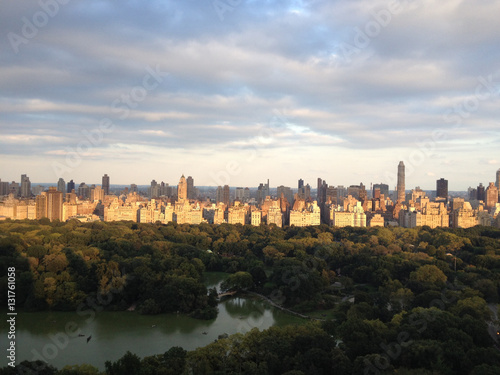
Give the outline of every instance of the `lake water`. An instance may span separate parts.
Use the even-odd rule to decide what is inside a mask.
[[[192,350],[198,347],[207,345],[215,340],[222,334],[246,333],[253,328],[266,329],[274,325],[279,326],[296,323],[303,323],[304,320],[281,311],[258,299],[237,297],[224,300],[219,304],[219,313],[216,319],[208,321],[194,319],[183,315],[169,314],[150,316],[141,315],[135,312],[97,312],[94,317],[88,312],[84,314],[75,312],[38,312],[34,313],[20,312],[16,318],[16,365],[23,360],[41,359],[59,368],[68,365],[88,363],[102,370],[106,360],[116,361],[129,350],[141,357],[163,353],[173,346],[180,346],[187,350]],[[210,287],[219,285],[226,275],[219,273],[206,273],[206,285]],[[7,331],[6,324],[2,324],[0,332],[2,339],[2,350],[5,354]],[[2,354],[0,361],[0,368],[7,365],[7,358]]]

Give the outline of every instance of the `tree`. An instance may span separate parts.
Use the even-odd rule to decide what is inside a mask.
[[[251,289],[254,285],[253,279],[251,274],[247,272],[240,271],[233,274],[228,277],[221,285],[221,290],[244,290]]]
[[[425,265],[420,267],[415,271],[410,273],[410,280],[422,283],[428,283],[433,284],[438,286],[442,286],[446,283],[447,277],[437,266],[433,265]]]

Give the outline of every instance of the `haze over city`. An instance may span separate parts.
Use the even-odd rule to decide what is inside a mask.
[[[446,178],[452,191],[492,181],[500,164],[499,108],[500,50],[498,43],[500,2],[433,1],[213,1],[27,2],[3,2],[0,6],[0,168],[2,181],[18,181],[21,173],[29,175],[32,182],[57,182],[59,177],[98,184],[104,172],[112,175],[112,184],[148,184],[153,179],[175,183],[182,174],[195,176],[197,186],[218,185],[214,176],[231,168],[229,186],[256,186],[270,177],[272,185],[296,186],[298,177],[313,185],[319,176],[334,185],[387,183],[399,160],[406,162],[406,188],[434,189],[437,178]]]

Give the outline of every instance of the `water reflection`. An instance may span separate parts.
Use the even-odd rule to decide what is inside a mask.
[[[275,325],[283,325],[303,322],[303,320],[273,308],[259,298],[239,296],[223,300],[219,305],[219,313],[216,319],[207,321],[194,319],[180,314],[165,314],[153,316],[140,315],[136,312],[98,312],[93,319],[88,315],[81,316],[74,312],[43,312],[33,313],[19,312],[16,321],[17,359],[18,363],[24,360],[34,360],[33,352],[51,354],[45,360],[56,367],[61,368],[66,365],[89,363],[103,370],[105,360],[117,361],[128,349],[141,357],[163,353],[173,346],[180,346],[189,351],[206,345],[217,339],[219,335],[226,333],[230,335],[239,332],[243,333],[255,328],[262,330]],[[73,322],[84,336],[80,337],[69,337],[64,345],[56,345],[54,339],[63,340],[67,324]],[[217,286],[224,279],[224,274],[208,275],[207,285]],[[6,337],[6,325],[1,325],[0,336]],[[0,367],[7,366],[6,357],[1,357]],[[87,338],[90,334],[92,338],[87,344]],[[57,352],[52,356],[54,348]]]

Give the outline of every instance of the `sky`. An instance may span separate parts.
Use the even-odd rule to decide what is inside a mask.
[[[195,185],[255,186],[269,179],[271,187],[282,185],[296,188],[299,177],[315,188],[318,176],[331,185],[386,183],[395,187],[398,162],[402,160],[406,166],[406,188],[435,189],[437,178],[448,178],[450,191],[493,181],[500,164],[500,2],[494,0],[472,1],[397,0],[293,1],[252,0],[114,1],[42,0],[38,1],[2,1],[0,5],[0,180],[19,181],[21,174],[27,174],[32,182],[57,182],[59,177],[77,182],[100,183],[102,174],[109,174],[111,184],[149,184],[152,179],[176,185],[181,175],[193,176]]]

